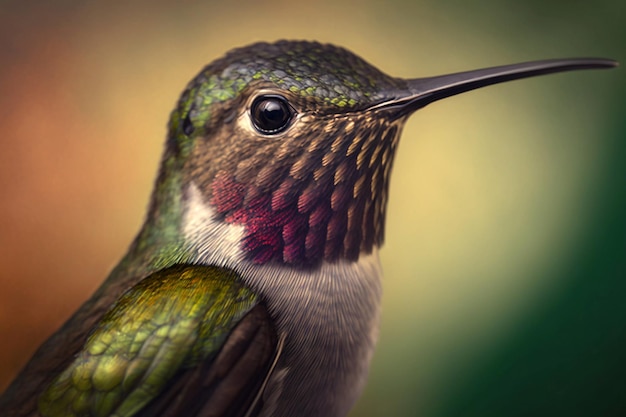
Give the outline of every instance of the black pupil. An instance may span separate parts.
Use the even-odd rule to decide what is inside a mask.
[[[252,110],[253,123],[258,130],[264,133],[277,133],[283,130],[288,124],[291,117],[291,113],[290,108],[286,102],[282,97],[260,97],[253,103]]]

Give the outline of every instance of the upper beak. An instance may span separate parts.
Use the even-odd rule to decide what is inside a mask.
[[[576,58],[572,59],[559,59],[536,61],[488,68],[432,77],[406,80],[406,89],[402,91],[394,91],[389,99],[372,107],[397,110],[399,116],[406,115],[435,101],[458,94],[493,84],[541,75],[566,71],[589,69],[604,69],[616,67],[619,63],[611,59],[596,58]]]

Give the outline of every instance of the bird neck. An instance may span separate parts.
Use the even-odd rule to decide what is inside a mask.
[[[403,121],[391,123],[371,118],[342,117],[313,127],[307,137],[285,138],[281,141],[263,141],[237,155],[230,152],[231,158],[210,161],[210,155],[217,155],[224,141],[215,139],[201,141],[191,154],[188,171],[192,174],[187,182],[196,184],[204,203],[209,205],[219,221],[228,224],[242,226],[244,230],[241,246],[247,257],[255,264],[280,263],[298,267],[314,267],[322,262],[355,261],[383,243],[389,177],[396,146]],[[231,146],[238,139],[234,136],[230,141]],[[328,138],[329,130],[337,137]]]
[[[181,224],[184,208],[184,186],[183,165],[182,158],[170,149],[167,149],[163,156],[159,173],[156,180],[146,217],[142,226],[125,257],[120,263],[120,267],[135,268],[149,270],[162,268],[177,263],[188,262],[191,257],[181,231]]]

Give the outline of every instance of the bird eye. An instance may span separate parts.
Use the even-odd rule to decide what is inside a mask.
[[[293,110],[284,98],[280,96],[260,96],[253,101],[251,108],[251,119],[256,129],[260,132],[266,134],[274,134],[282,132],[289,124],[293,116]]]

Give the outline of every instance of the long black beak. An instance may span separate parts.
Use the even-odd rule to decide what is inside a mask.
[[[406,80],[407,86],[406,91],[398,91],[388,100],[373,107],[397,110],[399,116],[410,113],[435,101],[458,94],[479,88],[499,83],[535,76],[560,72],[587,69],[606,69],[615,67],[619,64],[614,60],[599,58],[576,58],[572,59],[559,59],[536,61],[488,68],[439,76]]]

